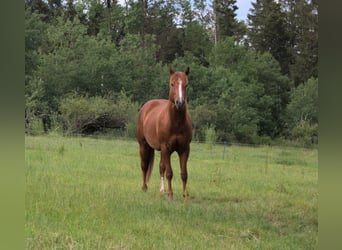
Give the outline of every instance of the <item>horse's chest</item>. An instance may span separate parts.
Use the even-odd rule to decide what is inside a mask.
[[[192,132],[189,132],[185,129],[183,129],[173,133],[172,134],[169,138],[168,144],[169,143],[171,148],[173,148],[173,149],[178,147],[181,145],[185,145],[189,144],[191,139],[189,136],[189,134]]]

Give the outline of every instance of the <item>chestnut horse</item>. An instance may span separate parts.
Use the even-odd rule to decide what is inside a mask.
[[[180,163],[181,177],[183,184],[183,197],[188,195],[186,188],[188,174],[187,173],[187,162],[190,150],[190,144],[192,137],[192,122],[188,110],[186,98],[187,94],[189,67],[183,72],[174,72],[170,66],[169,70],[170,74],[169,89],[169,99],[154,99],[147,102],[143,105],[138,115],[137,130],[137,138],[140,148],[141,167],[142,171],[143,183],[142,190],[147,191],[147,183],[152,173],[154,158],[154,150],[161,151],[160,166],[160,192],[164,194],[164,177],[165,171],[168,184],[168,196],[171,201],[173,198],[173,194],[171,182],[173,174],[170,157],[175,150],[178,154]]]

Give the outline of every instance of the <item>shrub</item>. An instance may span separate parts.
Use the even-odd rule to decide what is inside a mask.
[[[191,118],[192,116],[193,128],[194,136],[198,141],[202,141],[205,140],[206,142],[206,135],[205,133],[208,128],[208,124],[215,124],[216,122],[217,116],[216,112],[207,105],[205,104],[201,104],[190,110]]]
[[[83,134],[106,133],[115,130],[119,130],[124,131],[127,127],[128,124],[134,120],[138,109],[137,104],[132,102],[128,96],[122,92],[118,95],[115,95],[104,98],[99,96],[89,97],[67,97],[62,101],[60,109],[64,130],[69,134]]]
[[[296,141],[302,146],[306,147],[310,147],[314,144],[318,144],[318,125],[317,123],[313,124],[308,123],[310,122],[303,121],[298,124],[292,129],[291,134],[292,139]]]
[[[26,114],[25,120],[26,118],[25,127],[25,133],[31,135],[36,135],[43,134],[44,132],[43,124],[41,118],[40,118],[36,115],[33,113],[28,114],[30,115]]]
[[[203,129],[204,131],[205,138],[205,142],[208,146],[210,150],[212,147],[216,142],[217,137],[216,133],[215,128],[213,125],[209,125],[208,127],[208,125]]]

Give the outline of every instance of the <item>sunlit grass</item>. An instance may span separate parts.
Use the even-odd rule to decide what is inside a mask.
[[[166,196],[159,193],[159,153],[156,154],[155,166],[147,194],[141,191],[142,180],[139,161],[138,144],[134,141],[81,138],[68,138],[56,136],[44,137],[26,137],[25,149],[26,167],[26,249],[312,249],[317,247],[317,203],[318,193],[317,185],[318,173],[317,150],[268,147],[252,147],[230,146],[226,149],[224,159],[222,159],[223,145],[216,145],[210,148],[202,144],[192,143],[188,167],[189,174],[188,187],[190,197],[183,199],[177,154],[172,155],[173,172],[174,201],[169,203]]]

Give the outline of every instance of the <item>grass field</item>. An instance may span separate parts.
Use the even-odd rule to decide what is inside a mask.
[[[253,147],[229,146],[226,150],[225,158],[222,159],[223,145],[209,146],[204,144],[192,143],[188,167],[189,177],[188,184],[189,198],[183,200],[179,167],[176,153],[172,157],[174,176],[173,180],[174,194],[174,202],[168,202],[167,195],[159,194],[159,153],[156,154],[155,167],[146,193],[141,191],[142,180],[138,152],[138,145],[135,141],[80,138],[69,138],[57,136],[34,137],[26,136],[25,141],[26,181],[25,241],[26,249],[316,249],[318,238],[318,215],[317,211],[318,187],[318,167],[317,150],[269,147]]]

